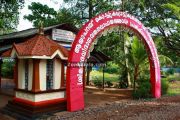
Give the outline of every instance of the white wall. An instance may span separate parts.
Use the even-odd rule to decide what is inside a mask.
[[[28,62],[29,67],[28,72],[29,72],[28,75],[28,90],[32,90],[32,86],[33,74],[33,60],[31,59],[29,59]]]
[[[25,73],[24,60],[22,59],[18,59],[18,88],[21,89],[25,89]]]
[[[62,64],[60,60],[56,59],[54,59],[54,64],[53,64],[54,69],[53,78],[53,89],[59,89],[61,85],[61,68]],[[46,67],[47,61],[43,59],[41,60],[40,61],[39,68],[40,89],[41,90],[43,91],[46,90]],[[25,74],[24,61],[23,59],[19,59],[18,70],[18,81],[19,79],[18,85],[20,89],[24,89],[25,87]],[[29,76],[28,83],[28,90],[31,90],[32,89],[33,73],[33,60],[31,59],[29,59],[29,71],[28,76],[29,74],[28,78]]]
[[[54,59],[54,70],[53,83],[53,89],[59,89],[61,85],[61,61],[57,59]]]
[[[16,98],[20,98],[26,100],[34,102],[38,102],[43,101],[56,99],[65,98],[65,91],[57,92],[46,93],[38,94],[34,94],[26,93],[18,91],[17,90],[15,94]]]
[[[42,91],[46,90],[46,62],[47,64],[46,60],[40,60],[39,68],[39,72],[40,76],[39,74],[40,78],[39,77],[40,80],[40,90],[42,90]]]

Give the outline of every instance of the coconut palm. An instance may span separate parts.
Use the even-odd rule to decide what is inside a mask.
[[[136,87],[135,83],[137,80],[140,73],[140,65],[142,64],[146,64],[146,61],[145,61],[147,57],[146,50],[145,51],[144,47],[138,39],[138,38],[134,36],[133,39],[132,44],[131,42],[131,46],[130,53],[131,59],[129,60],[133,66],[134,70],[132,71],[134,71],[133,75],[134,83],[133,81],[133,85],[134,91]]]

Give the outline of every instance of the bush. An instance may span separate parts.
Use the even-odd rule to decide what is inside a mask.
[[[118,86],[118,88],[127,88],[128,87],[127,83],[124,79],[120,79]]]
[[[176,81],[180,81],[180,77],[175,75],[170,75],[167,77],[167,81],[170,82]]]
[[[173,68],[171,68],[167,70],[166,74],[169,75],[173,75],[175,71]]]
[[[97,79],[93,81],[93,82],[95,86],[100,88],[101,86],[102,88],[102,83],[103,85],[102,80]]]
[[[151,85],[148,79],[144,79],[146,80],[138,80],[142,82],[138,84],[140,85],[136,88],[136,89],[132,94],[133,98],[137,99],[144,98],[148,98],[152,97],[151,94]]]
[[[119,72],[119,66],[111,62],[109,62],[104,71],[107,73],[114,74]]]
[[[119,88],[127,88],[128,86],[128,82],[127,73],[127,69],[123,69],[120,74],[119,79]]]
[[[105,84],[107,84],[108,87],[114,86],[113,85],[111,81],[106,81]]]
[[[2,65],[2,77],[9,78],[13,78],[14,70],[14,64],[15,64],[12,60],[11,62],[9,61],[4,61]]]
[[[169,87],[168,80],[166,78],[162,78],[164,79],[161,79],[161,94],[163,95],[167,94],[168,88]]]

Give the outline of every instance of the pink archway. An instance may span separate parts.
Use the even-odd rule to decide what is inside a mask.
[[[82,110],[84,109],[84,105],[83,84],[83,67],[78,67],[77,68],[76,63],[82,63],[86,60],[87,56],[89,50],[91,45],[99,33],[100,33],[104,30],[109,27],[118,26],[123,26],[134,31],[142,40],[147,49],[150,65],[150,80],[152,88],[152,93],[153,97],[158,98],[161,96],[161,90],[160,71],[160,67],[156,48],[151,36],[147,29],[146,29],[142,23],[133,16],[125,12],[117,11],[108,11],[108,12],[100,14],[93,18],[82,27],[75,39],[72,46],[68,60],[67,79],[67,107],[68,111],[73,111]]]

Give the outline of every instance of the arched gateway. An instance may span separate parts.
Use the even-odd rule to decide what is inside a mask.
[[[68,62],[69,62],[67,72],[67,107],[68,111],[75,111],[84,109],[84,105],[83,86],[83,71],[82,67],[76,67],[75,68],[74,63],[81,63],[85,61],[87,57],[90,47],[99,33],[103,32],[106,29],[110,27],[118,26],[122,26],[132,30],[141,38],[145,46],[148,53],[149,60],[150,64],[150,80],[152,88],[152,93],[153,97],[158,98],[161,96],[161,92],[160,71],[160,67],[156,48],[151,36],[147,29],[144,27],[142,23],[133,16],[125,12],[117,11],[108,11],[108,12],[98,15],[97,16],[93,18],[83,26],[76,37],[75,41],[74,41],[69,55]]]

